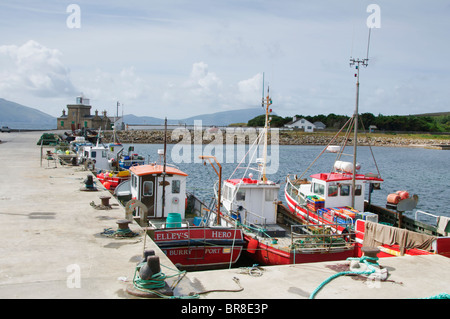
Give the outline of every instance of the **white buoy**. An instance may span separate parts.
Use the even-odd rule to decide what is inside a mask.
[[[338,153],[340,150],[340,146],[336,145],[329,145],[326,150],[331,153]]]

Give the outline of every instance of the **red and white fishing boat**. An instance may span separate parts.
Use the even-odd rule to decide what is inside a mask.
[[[140,225],[147,228],[148,233],[152,239],[179,269],[190,270],[208,269],[229,267],[237,262],[241,254],[244,244],[242,230],[238,228],[226,227],[216,224],[210,210],[196,198],[191,195],[189,199],[196,201],[195,205],[200,207],[198,216],[187,218],[186,209],[188,199],[186,193],[186,184],[188,174],[173,166],[167,165],[165,159],[163,164],[153,164],[134,166],[130,168],[131,178],[128,182],[132,200],[125,205],[128,212],[135,212],[135,218],[139,221]],[[165,150],[160,150],[159,155],[164,156]],[[128,216],[129,221],[134,217]]]
[[[123,182],[129,180],[131,175],[130,174],[129,170],[122,170],[118,171],[103,171],[96,175],[97,178],[104,187],[109,190],[114,190]]]
[[[225,211],[222,217],[223,224],[242,227],[246,244],[246,254],[260,264],[269,265],[291,264],[313,262],[340,260],[355,256],[355,244],[352,239],[337,233],[328,225],[315,225],[309,224],[287,211],[278,199],[280,184],[267,179],[266,174],[267,150],[267,138],[269,126],[269,107],[272,103],[268,93],[266,98],[262,98],[266,113],[265,127],[247,154],[256,154],[258,144],[264,142],[263,158],[256,160],[258,167],[254,168],[248,167],[247,169],[257,172],[258,176],[254,179],[252,173],[242,178],[230,178],[224,181],[220,199]],[[254,162],[255,158],[250,158],[249,163]]]
[[[417,214],[432,214],[416,211],[416,218],[410,218],[402,214],[406,211],[412,211],[416,206],[419,198],[415,195],[410,196],[408,192],[402,191],[389,195],[385,207],[373,205],[371,201],[371,195],[373,190],[379,189],[383,181],[376,165],[377,173],[360,174],[361,167],[356,161],[357,150],[358,112],[359,68],[357,68],[357,99],[355,113],[322,152],[319,156],[327,152],[337,153],[333,168],[330,172],[310,175],[310,179],[303,178],[309,168],[300,176],[287,175],[284,194],[288,206],[293,218],[298,218],[308,223],[319,225],[333,225],[334,231],[343,234],[353,234],[357,243],[357,257],[361,256],[361,246],[377,247],[380,251],[379,257],[406,255],[439,254],[450,257],[450,217],[433,215],[437,221],[436,226],[426,224],[417,220]],[[343,154],[353,130],[353,158],[351,162],[342,161],[341,157],[348,154]],[[341,147],[333,144],[345,127],[349,128],[343,139]],[[364,60],[353,61],[358,65],[368,62]],[[364,196],[368,192],[368,199]]]
[[[244,244],[241,230],[227,227],[202,226],[190,225],[187,223],[182,223],[176,226],[167,228],[167,222],[166,227],[156,228],[149,232],[153,240],[178,268],[190,270],[222,268],[235,264],[238,260],[241,254]]]

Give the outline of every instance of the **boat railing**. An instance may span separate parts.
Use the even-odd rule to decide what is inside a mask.
[[[295,185],[295,181],[298,181],[295,175],[294,178],[295,178],[294,183],[291,179],[289,174],[287,178],[286,190],[289,195],[290,196],[299,203],[299,206],[306,206],[306,196],[300,189],[300,185],[305,183],[308,184],[308,183],[301,180]]]
[[[243,215],[243,219],[241,216],[241,224],[248,227],[265,229],[267,224],[266,222],[266,218],[253,212],[244,209]]]
[[[354,243],[355,233],[349,232],[343,233],[339,233],[335,231],[339,225],[341,227],[344,225],[340,223],[336,224],[319,225],[315,224],[291,225],[291,250],[304,252],[313,251],[324,251],[337,250],[353,246]]]
[[[166,166],[174,168],[179,169],[179,166],[169,163],[166,163]]]
[[[418,220],[418,215],[421,214],[426,215],[431,217],[436,218],[436,224],[438,223],[439,219],[440,216],[436,215],[426,212],[420,210],[416,210],[415,215],[415,220]]]

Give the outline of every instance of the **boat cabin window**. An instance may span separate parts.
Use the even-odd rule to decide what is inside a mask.
[[[91,151],[91,158],[96,158],[96,151]]]
[[[153,196],[153,181],[145,181],[143,185],[143,196]]]
[[[222,199],[228,199],[228,188],[225,184],[222,189]]]
[[[265,201],[272,201],[274,200],[276,196],[275,195],[275,191],[272,189],[265,189]]]
[[[107,157],[107,152],[106,151],[102,151],[102,157],[105,158]]]
[[[295,198],[296,195],[297,197],[298,192],[291,183],[288,183],[287,187],[287,191],[290,196],[294,198]]]
[[[331,185],[331,183],[328,187],[328,197],[336,197],[338,194],[338,186],[336,185]]]
[[[231,194],[232,192],[231,188],[227,186],[224,187],[223,195],[224,199],[229,200],[233,199],[232,198]]]
[[[318,195],[322,195],[323,197],[324,193],[324,189],[325,189],[324,185],[318,183],[314,183],[313,190],[314,193]]]
[[[340,187],[340,196],[349,196],[350,194],[350,188],[351,186],[347,184],[341,184]]]
[[[236,194],[236,200],[239,201],[245,201],[245,190],[238,190]]]
[[[172,193],[175,194],[179,194],[180,192],[180,180],[173,180],[172,183]]]
[[[362,186],[360,185],[355,185],[355,196],[359,196],[362,195]]]

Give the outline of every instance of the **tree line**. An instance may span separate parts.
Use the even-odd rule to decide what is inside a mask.
[[[360,121],[363,125],[365,130],[369,131],[369,126],[374,125],[380,131],[410,131],[433,132],[450,132],[450,113],[445,115],[433,116],[407,115],[408,116],[394,115],[387,116],[380,114],[377,116],[371,113],[363,113],[359,115]],[[327,115],[320,115],[310,116],[296,115],[297,119],[303,118],[312,123],[319,121],[326,125],[326,129],[339,129],[348,121],[349,116],[331,113]],[[282,117],[275,115],[271,115],[271,127],[281,127],[293,121],[293,117]],[[265,120],[265,115],[260,115],[248,121],[247,126],[254,127],[259,127],[264,126]]]

